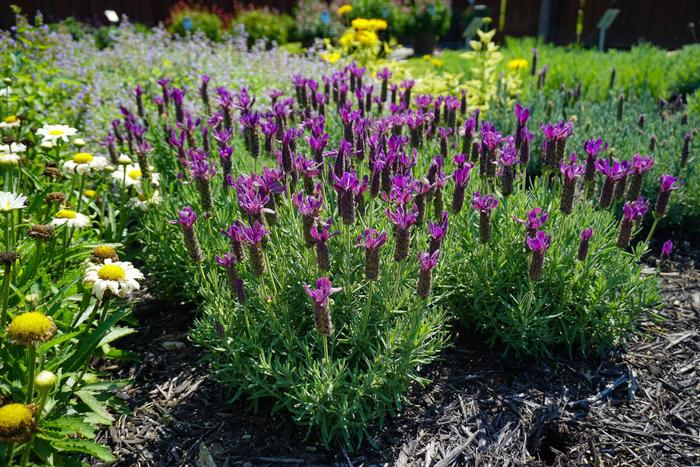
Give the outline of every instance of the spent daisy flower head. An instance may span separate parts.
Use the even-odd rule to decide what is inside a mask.
[[[73,128],[66,125],[51,125],[47,124],[38,129],[36,133],[43,138],[43,142],[54,142],[60,140],[66,142],[68,141],[68,138],[77,134],[77,130]]]
[[[21,194],[17,194],[10,192],[0,191],[0,213],[7,213],[19,209],[23,209],[26,205],[27,198]]]
[[[111,176],[119,185],[123,184],[128,187],[131,186],[140,187],[142,182],[143,173],[138,165],[134,164],[128,164],[119,169],[112,172]],[[159,184],[160,175],[157,173],[151,173],[151,182],[154,186]]]
[[[89,264],[86,270],[83,280],[83,284],[92,287],[92,292],[98,299],[102,299],[106,292],[121,298],[124,298],[133,291],[140,288],[139,280],[144,279],[144,275],[129,262],[114,261],[110,259],[106,259],[103,264]]]
[[[10,339],[17,344],[27,346],[31,346],[41,342],[46,342],[50,340],[55,336],[57,328],[53,320],[49,317],[38,311],[34,311],[25,313],[15,316],[7,327],[6,331]]]
[[[62,209],[57,211],[50,224],[53,226],[58,226],[65,225],[74,228],[85,228],[90,224],[90,220],[88,216],[69,209]]]
[[[72,158],[64,163],[63,168],[64,172],[70,174],[86,175],[92,172],[102,171],[105,170],[108,165],[106,158],[101,156],[94,156],[93,154],[85,152],[80,152],[75,154]]]

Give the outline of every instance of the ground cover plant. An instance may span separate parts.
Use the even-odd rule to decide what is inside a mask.
[[[116,460],[108,448],[93,441],[97,430],[113,423],[114,413],[126,410],[112,392],[124,383],[108,379],[90,367],[94,358],[118,358],[126,355],[112,345],[120,338],[135,331],[125,323],[130,313],[128,295],[139,288],[144,275],[129,262],[120,260],[118,253],[130,218],[141,206],[138,177],[126,185],[122,170],[113,171],[119,163],[123,168],[127,155],[120,162],[92,153],[76,129],[66,125],[30,120],[26,112],[33,102],[13,86],[14,80],[7,76],[0,91],[0,178],[0,215],[2,219],[0,261],[2,268],[0,295],[0,462],[4,465],[75,465],[86,455],[108,462]]]

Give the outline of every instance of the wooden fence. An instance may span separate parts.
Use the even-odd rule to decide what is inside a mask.
[[[668,48],[673,48],[697,41],[688,23],[700,24],[700,0],[585,0],[583,10],[583,29],[581,39],[584,44],[597,44],[597,23],[607,8],[620,8],[620,13],[607,33],[606,44],[611,47],[628,47],[640,41],[650,42]],[[7,29],[14,23],[9,4],[18,4],[24,12],[31,13],[40,10],[48,21],[55,21],[70,16],[92,22],[104,22],[104,11],[109,8],[126,15],[133,21],[154,24],[166,20],[169,8],[178,0],[0,0],[0,28]],[[505,30],[500,33],[515,36],[536,36],[541,30],[541,4],[549,3],[549,14],[543,17],[548,40],[560,44],[566,44],[576,41],[576,26],[580,0],[508,0],[505,18]],[[459,41],[464,23],[458,21],[471,11],[474,0],[453,0],[454,25],[447,40],[451,42]],[[296,3],[292,0],[255,0],[241,3],[245,5],[267,6],[285,12],[292,12]],[[475,3],[485,5],[497,24],[500,13],[501,0],[479,0]],[[233,11],[233,1],[197,0],[201,4],[216,5],[229,12]]]

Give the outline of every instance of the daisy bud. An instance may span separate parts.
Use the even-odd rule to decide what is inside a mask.
[[[58,380],[57,376],[53,372],[45,370],[37,374],[34,381],[35,386],[40,392],[44,391],[48,391],[52,389],[56,384]]]
[[[580,236],[580,242],[577,255],[577,259],[582,262],[586,259],[589,249],[589,243],[591,238],[593,234],[593,229],[589,227],[581,231]]]
[[[116,251],[112,246],[106,245],[102,245],[95,248],[91,251],[91,256],[90,261],[96,264],[100,264],[105,262],[105,260],[109,259],[113,261],[118,261],[119,259],[118,255]]]

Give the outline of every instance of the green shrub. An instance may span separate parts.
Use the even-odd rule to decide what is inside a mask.
[[[288,39],[290,30],[294,27],[294,20],[288,15],[274,13],[266,10],[257,9],[259,10],[248,10],[240,12],[232,24],[233,29],[242,25],[248,35],[248,45],[251,46],[257,41],[263,39],[269,43],[274,42],[278,44],[285,44]]]
[[[337,12],[325,2],[318,0],[302,0],[298,4],[294,12],[294,26],[291,32],[291,36],[294,40],[299,41],[305,46],[310,46],[316,38],[321,39],[326,38],[335,39],[340,36],[343,25],[338,17]]]
[[[226,25],[225,18],[218,11],[199,5],[192,5],[186,1],[182,1],[171,8],[167,22],[169,30],[173,33],[183,36],[187,35],[188,33],[201,32],[209,39],[215,41],[220,39]]]
[[[405,0],[401,9],[401,15],[398,20],[403,33],[410,36],[414,34],[431,33],[438,37],[443,36],[449,28],[452,14],[450,0],[439,0],[435,1],[423,0]]]
[[[519,192],[505,199],[492,213],[492,239],[485,245],[479,243],[478,214],[473,210],[453,220],[453,232],[457,232],[440,290],[449,309],[460,321],[465,329],[497,345],[507,353],[537,356],[563,350],[570,353],[593,350],[603,350],[620,343],[634,331],[635,321],[642,311],[659,302],[658,285],[653,275],[644,276],[639,262],[646,246],[642,244],[630,253],[615,246],[619,226],[612,212],[598,210],[585,202],[577,203],[571,215],[560,214],[558,190],[545,191],[539,182],[537,188],[527,193]],[[542,278],[536,282],[527,278],[533,254],[525,248],[526,227],[514,218],[525,219],[528,211],[540,207],[550,215],[542,230],[551,235],[551,247],[546,252]],[[581,230],[590,226],[593,230],[588,256],[582,263],[577,258]]]
[[[346,15],[349,24],[352,20],[357,18],[374,19],[382,19],[386,21],[388,26],[387,32],[392,36],[398,36],[403,34],[402,6],[400,0],[355,0],[349,3],[352,7],[352,11]]]

